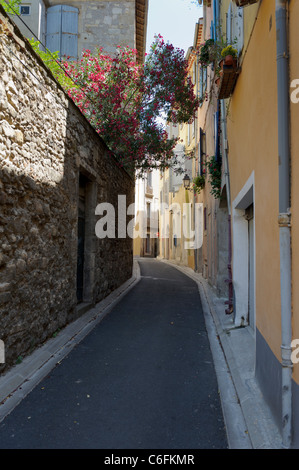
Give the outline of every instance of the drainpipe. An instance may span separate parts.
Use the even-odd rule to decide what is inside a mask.
[[[291,352],[292,330],[291,293],[291,225],[290,202],[290,148],[289,125],[289,74],[288,51],[287,14],[287,0],[276,0],[276,25],[277,47],[277,74],[278,106],[278,139],[279,161],[279,218],[278,216],[280,239],[280,272],[281,294],[281,335],[282,343],[281,348],[282,370],[282,444],[283,448],[290,448],[292,440],[292,369]]]

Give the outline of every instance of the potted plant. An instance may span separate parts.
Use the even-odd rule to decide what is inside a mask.
[[[224,64],[228,66],[232,66],[237,58],[238,52],[232,45],[228,45],[228,46],[224,48],[221,52],[221,57],[223,58],[224,62]]]

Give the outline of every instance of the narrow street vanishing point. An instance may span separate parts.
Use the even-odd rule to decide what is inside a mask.
[[[227,440],[215,371],[198,290],[196,283],[173,267],[153,259],[141,259],[139,263],[141,271],[141,280],[113,309],[52,371],[0,424],[0,449],[210,449],[227,449]]]

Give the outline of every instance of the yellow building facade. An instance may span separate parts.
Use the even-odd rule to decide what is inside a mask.
[[[161,258],[171,260],[177,263],[194,269],[194,199],[193,192],[185,188],[183,182],[184,175],[188,175],[191,182],[192,176],[192,168],[193,160],[185,157],[194,149],[194,132],[195,126],[194,123],[189,125],[168,126],[168,133],[170,137],[174,136],[179,138],[179,142],[174,151],[184,167],[185,173],[176,174],[173,168],[168,169],[160,173],[160,209],[159,214],[160,234],[160,254]]]

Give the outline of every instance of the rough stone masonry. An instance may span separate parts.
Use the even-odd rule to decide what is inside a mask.
[[[117,209],[118,195],[126,195],[127,205],[134,203],[134,181],[109,154],[105,144],[73,103],[66,95],[17,29],[1,8],[0,14],[0,339],[4,341],[6,364],[0,367],[0,371],[6,370],[68,323],[78,316],[78,305],[95,304],[128,279],[132,272],[132,238],[98,239],[95,234],[96,215],[95,206],[102,202],[112,203]]]

